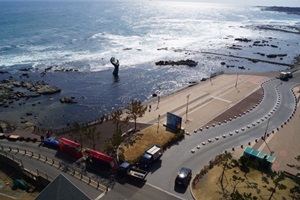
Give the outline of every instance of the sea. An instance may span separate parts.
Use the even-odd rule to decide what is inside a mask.
[[[101,0],[96,2],[73,2],[67,1],[39,2],[15,1],[0,2],[0,71],[9,73],[0,73],[0,80],[10,78],[20,80],[44,81],[49,84],[59,87],[62,91],[58,94],[20,100],[0,108],[1,113],[0,120],[5,120],[18,124],[23,124],[27,121],[44,128],[59,128],[71,125],[76,122],[85,123],[111,113],[116,109],[124,109],[132,99],[137,99],[143,102],[154,100],[153,94],[166,95],[187,87],[192,83],[198,82],[217,73],[241,73],[279,71],[287,69],[287,64],[295,64],[295,57],[300,54],[299,41],[300,15],[281,12],[265,11],[262,7],[176,1],[109,1]],[[198,62],[197,66],[171,65],[161,66],[154,64],[159,61],[176,61],[188,59]],[[110,62],[111,57],[118,59],[120,64],[119,75],[116,79],[112,74],[113,66]],[[66,96],[74,97],[77,104],[61,104],[58,99]],[[270,54],[284,54],[284,56],[273,58],[266,57]],[[30,69],[27,76],[20,76],[25,73],[19,69]],[[40,75],[48,67],[53,67],[44,76]],[[254,62],[250,59],[258,59],[268,62]],[[237,38],[250,40],[246,41],[236,40]],[[63,73],[63,69],[72,69]]]

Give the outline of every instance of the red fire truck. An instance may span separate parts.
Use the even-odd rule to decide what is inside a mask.
[[[81,145],[80,144],[73,141],[65,138],[61,138],[59,141],[58,148],[58,150],[66,153],[74,157],[79,159],[80,158],[83,156],[81,149]]]

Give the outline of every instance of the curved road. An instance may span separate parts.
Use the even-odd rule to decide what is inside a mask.
[[[143,199],[151,199],[162,196],[166,199],[192,199],[189,189],[180,189],[174,187],[174,179],[179,169],[183,166],[191,168],[195,174],[206,164],[217,155],[227,149],[251,142],[265,134],[266,130],[269,133],[278,128],[290,118],[295,109],[296,101],[291,89],[300,83],[300,74],[296,72],[293,79],[287,82],[283,82],[277,79],[272,79],[264,83],[262,86],[264,90],[264,96],[260,103],[255,107],[247,112],[242,116],[238,116],[234,119],[220,125],[199,131],[188,136],[177,145],[173,146],[165,152],[161,159],[161,162],[156,163],[151,169],[147,177],[147,183],[141,189],[127,184],[123,185],[117,184],[114,189],[101,199],[139,199],[143,196]],[[25,149],[40,153],[49,157],[54,158],[54,152],[46,148],[40,148],[36,145],[23,143],[20,148],[20,143],[13,143],[1,142],[1,145]],[[24,162],[31,162],[26,159]],[[47,168],[51,172],[51,167]],[[211,142],[207,142],[210,138]]]
[[[260,104],[248,112],[241,116],[226,123],[200,131],[189,136],[178,145],[172,147],[165,152],[162,158],[161,166],[152,174],[150,173],[147,178],[148,182],[146,183],[153,185],[180,197],[186,199],[192,199],[192,197],[189,190],[183,191],[178,191],[174,190],[174,179],[179,169],[183,166],[191,168],[194,173],[198,173],[201,168],[217,155],[227,149],[251,142],[265,134],[267,128],[267,132],[269,133],[276,129],[286,122],[294,112],[296,103],[295,97],[291,90],[291,89],[299,84],[299,78],[294,78],[287,82],[283,82],[278,79],[272,79],[264,83],[262,86],[264,90],[264,96]],[[211,142],[207,141],[211,138]],[[205,141],[205,145],[201,143]],[[219,139],[215,140],[217,136]]]

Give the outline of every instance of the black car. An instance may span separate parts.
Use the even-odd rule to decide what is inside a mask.
[[[175,184],[177,185],[181,185],[188,186],[190,181],[192,177],[192,170],[188,168],[184,167],[182,167],[179,171],[175,180]]]

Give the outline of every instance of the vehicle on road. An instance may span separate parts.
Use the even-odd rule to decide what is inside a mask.
[[[47,147],[53,148],[54,149],[58,149],[59,141],[52,138],[45,138],[43,141],[43,145]]]
[[[139,166],[142,168],[148,168],[156,161],[160,159],[160,158],[163,154],[163,148],[161,146],[154,144],[156,145],[154,145],[147,149],[143,155],[140,160]]]
[[[124,162],[118,167],[117,172],[117,177],[120,178],[131,178],[137,180],[144,180],[148,173],[148,172],[138,168],[136,166],[132,166],[130,163],[126,162]]]
[[[175,185],[182,185],[187,187],[188,186],[190,181],[192,177],[192,170],[190,168],[182,167],[179,171],[176,177],[175,181]]]
[[[281,72],[280,75],[280,80],[287,81],[289,80],[289,74],[286,72]]]
[[[115,159],[112,157],[100,152],[94,150],[88,149],[87,148],[85,152],[88,153],[88,159],[86,159],[87,163],[95,167],[99,167],[98,168],[110,170],[111,169],[115,171],[117,170],[118,166],[118,165]]]
[[[58,148],[59,151],[63,152],[72,156],[78,159],[82,157],[83,155],[81,150],[81,146],[80,144],[76,142],[65,138],[61,138],[59,141]]]

